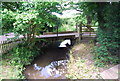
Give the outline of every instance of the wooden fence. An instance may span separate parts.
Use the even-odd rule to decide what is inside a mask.
[[[6,41],[0,41],[0,53],[1,55],[8,52],[9,51],[13,48],[19,44],[17,43],[19,43],[23,42],[19,39],[20,40],[16,39],[18,40]]]

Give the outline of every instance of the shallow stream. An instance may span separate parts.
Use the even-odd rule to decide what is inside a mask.
[[[65,75],[67,73],[66,68],[67,68],[67,64],[69,57],[68,49],[69,49],[68,47],[60,48],[59,46],[61,42],[58,42],[50,44],[48,46],[44,47],[43,54],[39,56],[35,59],[31,65],[25,67],[27,68],[25,69],[24,73],[27,79],[64,79],[66,78]]]

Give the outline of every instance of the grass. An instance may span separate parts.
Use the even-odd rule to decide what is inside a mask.
[[[93,44],[91,43],[89,43],[85,42],[87,43],[82,43],[74,45],[71,50],[70,53],[70,61],[68,65],[68,73],[66,75],[67,78],[72,79],[100,79],[99,73],[99,69],[95,66],[94,65],[94,61],[93,63],[92,57],[93,57],[91,53],[91,49],[93,46]]]
[[[23,66],[17,66],[11,65],[10,60],[13,59],[15,59],[10,55],[12,54],[9,54],[8,50],[10,50],[14,47],[17,46],[18,43],[13,42],[13,43],[2,45],[1,49],[0,50],[1,54],[2,52],[2,58],[0,62],[1,66],[0,72],[1,74],[0,73],[1,80],[4,79],[21,79],[25,77],[23,76],[22,75],[22,70],[24,69]],[[4,47],[4,51],[3,49]]]
[[[9,60],[12,59],[10,55],[11,54],[6,54],[5,53],[9,52],[7,51],[13,48],[13,47],[17,45],[17,44],[13,42],[13,43],[2,45],[0,47],[0,52],[2,55],[1,54],[2,59],[0,61],[0,66],[1,64],[0,68],[1,66],[0,72],[1,74],[0,75],[1,79],[0,80],[5,79],[18,79],[18,75],[19,69],[14,66],[10,64]],[[9,58],[9,59],[8,60],[8,58]],[[4,53],[4,54],[3,54],[3,53]]]
[[[68,73],[66,75],[67,78],[70,79],[102,79],[101,75],[99,74],[106,70],[114,66],[114,64],[107,64],[102,67],[97,67],[95,64],[95,60],[92,58],[94,58],[94,54],[93,52],[94,48],[93,39],[91,38],[84,37],[79,44],[76,43],[72,48],[70,51],[70,62],[68,64],[68,69],[67,67]]]
[[[0,52],[2,54],[1,57],[3,58],[0,61],[1,66],[0,67],[1,67],[0,72],[1,73],[0,76],[2,78],[0,80],[2,80],[2,79],[18,79],[19,77],[18,76],[20,72],[20,70],[19,70],[20,69],[10,64],[9,60],[10,61],[10,59],[13,59],[10,55],[10,54],[6,54],[8,52],[8,50],[10,50],[18,44],[13,42],[13,43],[10,43],[10,44],[5,44],[0,46]],[[9,59],[8,59],[9,58]]]
[[[9,55],[11,54],[6,54],[2,56],[2,61],[0,61],[0,62],[2,66],[1,65],[2,69],[0,69],[1,75],[0,74],[1,80],[4,79],[24,79],[25,78],[22,74],[23,69],[24,70],[23,66],[18,66],[20,65],[16,66],[12,65],[11,66],[10,59],[14,59]]]

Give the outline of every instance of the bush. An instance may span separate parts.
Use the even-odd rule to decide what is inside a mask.
[[[95,49],[94,60],[95,58],[95,65],[99,66],[97,67],[102,67],[106,64],[117,64],[119,62],[119,58],[117,56],[113,55],[111,55],[107,49],[107,47],[103,45],[99,47],[96,46]]]
[[[118,54],[118,50],[119,46],[117,41],[115,41],[113,40],[117,38],[114,37],[115,35],[108,34],[110,33],[106,31],[107,32],[102,31],[104,30],[98,29],[100,31],[97,32],[98,38],[97,39],[99,46],[95,46],[95,55],[94,53],[95,65],[99,66],[97,67],[102,67],[106,64],[117,64],[119,61]]]
[[[15,15],[16,17],[15,13],[14,13],[11,11],[7,9],[5,9],[1,12],[2,16],[2,26],[1,24],[2,28],[2,34],[3,34],[7,33],[12,32],[13,28],[13,24],[15,21]]]
[[[99,22],[99,27],[97,35],[97,38],[98,36],[97,40],[100,45],[100,47],[97,47],[95,51],[95,56],[96,62],[95,64],[99,66],[103,66],[105,64],[118,64],[119,62],[119,57],[118,59],[119,55],[120,45],[119,39],[120,41],[120,26],[119,22],[120,22],[119,20],[120,16],[120,11],[118,7],[119,5],[120,7],[120,2],[116,3],[114,3],[108,4],[110,3],[102,4],[105,6],[100,5],[102,6],[99,8],[103,7],[102,11],[103,10],[101,14],[100,13],[99,11],[99,15],[100,17],[98,18]],[[114,17],[113,15],[114,13]]]
[[[19,46],[13,49],[11,53],[13,58],[12,60],[11,58],[11,63],[15,65],[28,65],[33,61],[34,57],[35,57],[39,54],[37,49],[34,47],[31,49],[27,48],[25,45],[21,45],[21,43]]]
[[[24,68],[25,70],[25,65],[27,65],[31,64],[31,63],[34,59],[39,53],[39,51],[37,47],[38,46],[32,46],[32,48],[29,48],[27,44],[28,43],[23,43],[25,44],[20,44],[15,48],[12,49],[9,53],[5,54],[4,53],[2,57],[3,61],[3,65],[2,63],[4,69],[6,69],[2,72],[5,72],[7,75],[4,74],[2,77],[3,79],[7,78],[12,79],[25,79],[25,76],[23,74]]]

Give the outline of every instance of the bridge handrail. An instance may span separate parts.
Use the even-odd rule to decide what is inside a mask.
[[[66,31],[64,32],[58,32],[59,33],[58,34],[71,33],[76,33],[76,31]],[[56,34],[57,34],[57,32],[47,32],[43,32],[43,35]]]

